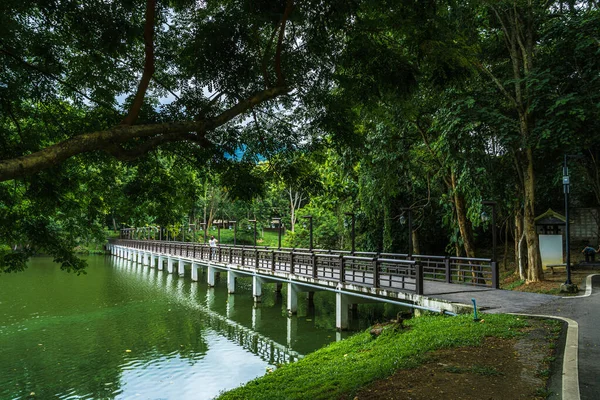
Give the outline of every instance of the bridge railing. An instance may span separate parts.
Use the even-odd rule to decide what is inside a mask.
[[[265,247],[222,245],[212,248],[206,244],[195,244],[184,242],[175,242],[121,239],[110,239],[111,243],[125,246],[144,251],[151,251],[181,257],[227,263],[246,267],[353,284],[361,286],[422,293],[424,280],[498,288],[498,277],[497,264],[490,259],[441,256],[397,254],[393,253],[353,252],[338,250],[283,248],[279,249]]]

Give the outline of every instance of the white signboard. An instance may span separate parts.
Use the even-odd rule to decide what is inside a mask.
[[[540,234],[539,237],[540,248],[542,263],[544,270],[549,265],[557,265],[564,264],[563,257],[563,235],[548,235]]]

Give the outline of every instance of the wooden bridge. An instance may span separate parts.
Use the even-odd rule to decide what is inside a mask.
[[[214,286],[216,273],[227,271],[228,292],[235,293],[235,278],[239,276],[251,276],[253,280],[253,294],[255,302],[260,302],[263,283],[288,283],[287,298],[287,309],[290,314],[296,313],[298,292],[311,292],[324,290],[336,292],[336,326],[340,329],[346,329],[348,325],[347,308],[350,304],[371,301],[389,302],[415,308],[437,311],[453,311],[451,306],[439,303],[432,306],[432,299],[425,297],[424,283],[429,282],[497,288],[499,283],[497,264],[490,259],[417,255],[409,257],[405,254],[358,252],[353,253],[339,250],[272,248],[267,247],[220,245],[216,247],[197,243],[148,240],[110,239],[108,247],[111,254],[163,270],[166,261],[168,273],[174,273],[174,262],[178,264],[178,274],[183,276],[186,264],[191,264],[191,279],[198,280],[198,268],[203,267],[207,268],[209,286]]]

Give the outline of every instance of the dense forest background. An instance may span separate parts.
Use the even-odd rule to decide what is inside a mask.
[[[258,219],[259,228],[271,226],[273,217],[281,217],[287,229],[286,245],[306,246],[309,238],[301,216],[313,215],[315,247],[350,249],[349,213],[355,213],[358,250],[407,252],[407,211],[412,210],[414,253],[490,256],[490,221],[482,221],[483,200],[497,201],[497,226],[505,268],[514,268],[520,252],[527,280],[541,280],[542,272],[534,218],[550,207],[563,211],[562,168],[565,153],[570,168],[572,205],[600,208],[600,14],[597,1],[479,0],[466,2],[446,0],[262,1],[123,0],[119,1],[4,0],[0,8],[0,272],[21,270],[32,253],[49,253],[68,270],[81,270],[85,265],[72,251],[79,244],[103,239],[109,230],[160,225],[175,233],[203,223],[210,230],[214,220],[236,219],[245,230],[248,220]]]

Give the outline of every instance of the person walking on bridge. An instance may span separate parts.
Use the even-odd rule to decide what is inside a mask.
[[[209,241],[209,245],[211,249],[211,258],[214,259],[216,255],[217,249],[217,245],[218,241],[213,235]]]

